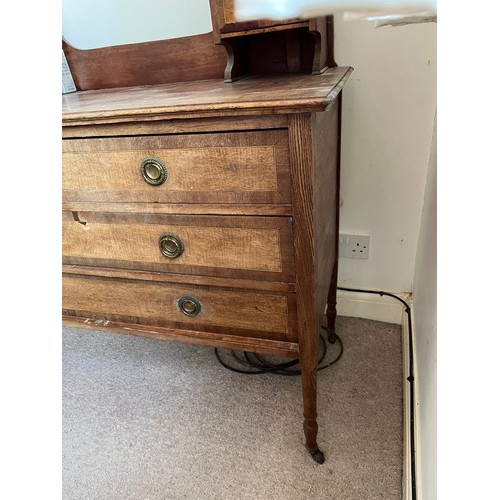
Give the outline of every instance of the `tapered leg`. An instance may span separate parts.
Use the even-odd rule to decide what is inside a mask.
[[[317,237],[315,231],[315,223],[313,202],[315,198],[314,178],[313,143],[312,131],[317,125],[315,120],[313,124],[311,114],[289,115],[289,131],[290,165],[292,180],[292,196],[294,215],[294,254],[296,278],[297,328],[303,394],[304,420],[303,426],[307,448],[316,462],[323,463],[324,457],[317,444],[318,425],[317,420],[317,370],[319,335],[319,329],[321,317],[319,301],[317,297],[317,267],[315,263],[315,249]]]
[[[338,270],[338,255],[335,260],[335,264],[333,269],[330,287],[327,302],[327,326],[330,333],[328,339],[333,344],[335,337],[331,334],[335,332],[335,328],[337,313],[337,292]],[[336,251],[337,253],[338,249],[337,247]],[[338,248],[338,242],[337,245]]]
[[[309,452],[315,461],[321,464],[325,461],[325,457],[318,447],[317,436],[318,436],[317,405],[318,383],[318,346],[319,336],[316,329],[314,318],[310,316],[310,322],[308,331],[302,331],[303,342],[299,345],[301,346],[299,358],[302,377],[302,395],[304,406],[304,433],[306,440],[306,447]]]
[[[317,443],[318,426],[317,419],[317,353],[302,353],[300,358],[304,409],[304,421],[303,425],[306,443],[306,447],[315,461],[321,464],[324,462],[324,455],[319,449]]]

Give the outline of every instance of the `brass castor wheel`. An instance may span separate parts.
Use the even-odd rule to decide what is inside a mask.
[[[317,447],[313,449],[308,449],[308,450],[312,457],[317,463],[322,464],[324,463],[325,459],[324,454],[320,451],[318,447]]]

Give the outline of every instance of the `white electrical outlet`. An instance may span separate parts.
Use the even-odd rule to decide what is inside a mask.
[[[370,237],[369,235],[349,234],[339,234],[339,257],[359,259],[368,259],[369,255],[369,245]]]

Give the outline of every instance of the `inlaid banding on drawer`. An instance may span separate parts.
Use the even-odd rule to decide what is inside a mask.
[[[292,235],[292,223],[290,218],[276,218],[270,217],[254,218],[242,217],[178,216],[134,214],[65,213],[63,219],[63,260],[66,264],[89,265],[158,271],[173,273],[206,275],[227,277],[256,278],[278,281],[292,281],[293,276]]]
[[[288,137],[285,130],[222,133],[218,134],[177,135],[79,139],[63,140],[63,169],[62,184],[64,201],[164,202],[175,203],[290,203],[290,185],[288,155]],[[141,165],[146,158],[156,159],[164,165],[167,179],[158,185],[150,185],[141,174]]]
[[[190,286],[166,283],[120,280],[93,277],[63,276],[62,284],[64,314],[113,321],[119,321],[147,325],[189,329],[197,331],[214,331],[224,333],[291,341],[296,341],[295,314],[295,300],[293,294],[268,293],[201,286]],[[199,312],[193,316],[189,316],[182,312],[179,300],[186,297],[193,297],[200,306]]]

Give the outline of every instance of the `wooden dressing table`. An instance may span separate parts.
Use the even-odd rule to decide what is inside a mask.
[[[138,80],[131,68],[127,73],[131,87],[103,82],[86,91],[84,81],[95,78],[96,72],[80,65],[85,56],[63,43],[79,92],[63,95],[63,225],[63,322],[67,325],[299,359],[302,373],[305,445],[317,463],[325,460],[317,445],[316,370],[319,330],[327,306],[328,327],[334,330],[336,301],[341,90],[353,69],[327,66],[328,54],[308,53],[319,66],[299,62],[288,72],[269,71],[257,76],[248,73],[252,65],[234,58],[239,46],[248,47],[258,27],[244,27],[240,41],[233,30],[226,58],[214,57],[220,78],[198,78],[198,69],[194,68],[195,79],[174,82],[176,76],[163,73],[163,83]],[[289,44],[284,60],[301,51],[296,44],[309,33],[307,26],[278,30]],[[215,43],[220,43],[220,22],[214,26]],[[263,26],[263,34],[270,33],[268,25]],[[109,56],[109,49],[102,49],[101,55]]]

